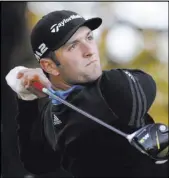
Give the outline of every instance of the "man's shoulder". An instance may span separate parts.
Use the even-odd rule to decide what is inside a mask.
[[[132,68],[114,68],[107,70],[103,70],[103,74],[106,73],[106,74],[109,73],[124,72],[126,71],[131,72],[144,72],[140,69]]]
[[[105,70],[104,69],[102,74],[104,75],[102,76],[107,75],[116,75],[122,72],[126,72],[124,71],[129,70],[127,69],[113,68],[114,69]]]
[[[109,70],[104,70],[103,73],[102,78],[108,78],[110,81],[110,79],[116,81],[116,80],[125,79],[127,76],[131,78],[134,76],[132,75],[142,74],[146,74],[145,72],[139,69],[123,68],[117,68]]]
[[[114,82],[118,81],[119,83],[119,80],[123,78],[124,76],[125,69],[121,69],[115,68],[117,69],[105,70],[103,71],[102,75],[101,79],[102,77],[102,80],[107,80],[111,82],[112,81],[113,82],[114,80]]]

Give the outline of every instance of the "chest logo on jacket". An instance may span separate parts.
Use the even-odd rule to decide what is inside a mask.
[[[60,120],[59,119],[54,113],[53,115],[53,122],[54,126],[57,125],[61,124],[63,122]]]

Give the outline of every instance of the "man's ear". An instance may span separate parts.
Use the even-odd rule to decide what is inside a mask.
[[[57,68],[56,64],[50,59],[48,58],[42,58],[40,61],[40,65],[41,67],[45,72],[55,76],[58,76],[60,74],[58,69]]]

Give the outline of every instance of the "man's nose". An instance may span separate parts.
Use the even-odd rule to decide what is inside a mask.
[[[83,57],[87,58],[91,57],[94,53],[92,49],[92,46],[89,44],[83,44]]]

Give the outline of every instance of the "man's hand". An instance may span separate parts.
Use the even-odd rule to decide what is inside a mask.
[[[33,82],[39,82],[43,84],[46,88],[50,88],[51,87],[51,83],[50,82],[43,72],[42,69],[38,68],[26,68],[22,66],[17,66],[8,73],[6,77],[7,84],[12,88],[12,90],[16,92],[21,99],[26,100],[33,100],[37,98],[45,97],[47,95],[39,91],[33,87]]]
[[[47,95],[42,92],[38,90],[33,87],[33,82],[39,82],[45,86],[46,88],[50,88],[51,87],[51,83],[50,82],[43,72],[42,69],[38,68],[33,69],[32,68],[26,69],[20,70],[16,77],[17,77],[17,79],[21,80],[21,85],[27,90],[34,94],[39,98],[44,97]]]

